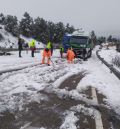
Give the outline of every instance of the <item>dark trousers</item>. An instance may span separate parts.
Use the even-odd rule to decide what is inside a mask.
[[[51,57],[53,54],[53,49],[51,49]]]
[[[31,56],[34,57],[34,50],[31,51]]]
[[[23,50],[19,49],[19,57],[21,57],[21,51]]]
[[[61,50],[60,53],[61,58],[63,58],[63,52]]]

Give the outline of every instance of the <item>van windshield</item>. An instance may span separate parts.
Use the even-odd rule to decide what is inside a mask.
[[[88,37],[80,36],[72,36],[70,39],[70,43],[75,44],[73,43],[78,44],[86,44],[88,40]]]

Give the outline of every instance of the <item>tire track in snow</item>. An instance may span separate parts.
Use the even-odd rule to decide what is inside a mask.
[[[1,81],[0,84],[0,97],[1,95],[0,103],[3,104],[1,105],[6,104],[6,106],[8,106],[7,103],[9,102],[15,103],[17,102],[12,102],[14,94],[19,100],[19,95],[20,95],[20,97],[22,92],[20,90],[20,94],[19,93],[17,97],[16,94],[14,91],[16,91],[23,87],[23,90],[25,87],[26,91],[24,92],[28,93],[26,92],[30,93],[27,95],[32,96],[38,91],[36,88],[34,90],[34,85],[33,83],[33,87],[30,83],[32,83],[32,81],[29,82],[27,88],[26,85],[27,85],[26,81],[32,80],[35,81],[35,84],[41,85],[44,81],[46,84],[45,86],[49,85],[49,84],[54,82],[57,79],[65,74],[66,74],[67,71],[65,69],[63,73],[62,71],[65,67],[66,69],[66,66],[60,65],[61,66],[56,66],[56,68],[45,66],[41,66],[43,67],[37,66],[33,67],[18,71],[10,73],[7,74],[7,73],[0,76]],[[49,77],[52,79],[48,80],[46,79],[46,75],[49,79]],[[20,82],[21,80],[21,84],[17,84]],[[52,76],[53,74],[54,78]],[[17,78],[14,77],[18,76],[17,77]],[[37,77],[38,75],[38,78],[36,78]],[[45,72],[46,70],[46,74]],[[30,99],[29,97],[28,99]],[[42,72],[39,72],[40,71]],[[58,73],[60,74],[57,74]],[[35,75],[35,78],[34,77]],[[40,80],[41,79],[43,80]]]

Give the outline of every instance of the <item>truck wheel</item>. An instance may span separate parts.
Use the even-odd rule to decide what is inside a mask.
[[[88,53],[88,56],[86,57],[90,58],[92,54],[92,50],[91,49]]]
[[[86,61],[88,57],[86,56],[87,52],[86,55],[84,52],[82,55],[83,61]]]
[[[86,49],[83,49],[83,53],[82,54],[84,62],[87,58],[86,55],[87,54]]]

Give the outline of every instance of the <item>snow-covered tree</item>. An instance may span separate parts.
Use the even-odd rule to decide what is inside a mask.
[[[110,35],[107,39],[108,42],[112,42],[112,35]]]
[[[46,21],[42,18],[37,17],[34,21],[33,29],[33,33],[34,33],[36,39],[40,40],[41,42],[46,43],[49,38],[49,32],[48,28],[47,21]]]
[[[0,15],[0,24],[4,24],[5,17],[4,16],[2,12]]]
[[[106,37],[101,36],[100,38],[99,36],[97,40],[99,44],[107,42],[106,41]]]
[[[55,29],[54,42],[58,43],[61,42],[63,37],[65,33],[65,28],[63,23],[62,22],[58,22],[60,23],[55,24]]]
[[[71,34],[69,33],[73,33],[75,30],[75,28],[74,27],[69,25],[69,23],[67,23],[67,25],[65,27],[65,32]]]
[[[49,21],[47,24],[48,24],[49,36],[49,41],[50,39],[53,43],[54,41],[55,29],[56,28],[54,23]]]
[[[28,14],[30,13],[25,12],[23,16],[25,16],[21,19],[20,24],[20,26],[19,24],[21,34],[22,34],[27,37],[31,37],[32,35],[32,31],[33,27],[32,29],[33,23],[33,18]]]
[[[13,34],[13,36],[18,36],[19,34],[18,21],[16,16],[8,15],[5,17],[4,25],[5,23],[5,30]]]
[[[93,44],[94,47],[97,43],[97,38],[94,31],[92,31],[91,34],[91,40]]]

